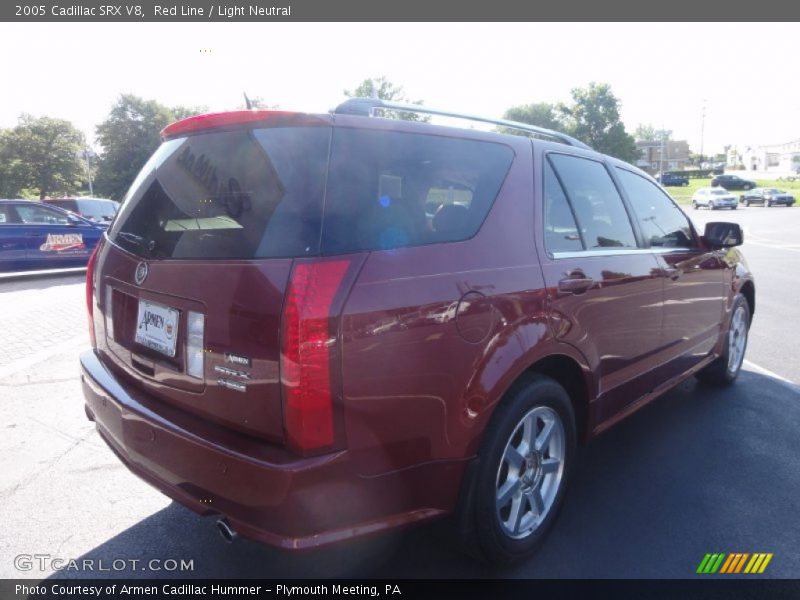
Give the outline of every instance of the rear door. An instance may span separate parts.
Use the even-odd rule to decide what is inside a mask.
[[[550,299],[551,325],[556,338],[577,348],[585,357],[596,374],[599,388],[597,401],[592,418],[595,424],[610,419],[653,388],[653,356],[658,350],[662,317],[662,282],[654,255],[640,247],[631,217],[604,163],[600,161],[580,156],[551,152],[544,158],[544,181],[542,265]]]

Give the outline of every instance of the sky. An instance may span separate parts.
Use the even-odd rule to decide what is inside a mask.
[[[403,87],[410,100],[422,99],[428,106],[498,118],[511,106],[535,102],[569,102],[571,88],[587,86],[591,82],[608,82],[621,104],[622,120],[630,133],[641,123],[672,130],[674,139],[687,139],[693,152],[700,152],[701,138],[704,153],[721,152],[726,144],[745,146],[782,143],[800,139],[800,84],[797,47],[799,23],[657,23],[357,23],[216,23],[0,23],[0,71],[4,88],[0,98],[0,127],[13,127],[21,113],[70,119],[94,143],[96,125],[105,119],[119,94],[130,93],[169,105],[207,106],[212,111],[232,109],[242,104],[242,92],[284,109],[324,113],[346,98],[342,90],[355,88],[364,78],[382,76]]]

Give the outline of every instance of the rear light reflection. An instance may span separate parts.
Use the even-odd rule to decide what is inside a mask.
[[[188,374],[193,377],[200,379],[204,378],[204,315],[190,310],[187,315],[187,324],[186,369]]]
[[[106,335],[108,339],[114,340],[113,302],[113,288],[107,284],[105,287],[105,298],[104,309],[105,321]]]
[[[96,289],[95,280],[95,268],[98,254],[103,244],[104,238],[100,238],[91,255],[87,264],[86,279],[86,302],[88,318],[90,345],[96,349],[96,339],[94,323],[95,289]]]

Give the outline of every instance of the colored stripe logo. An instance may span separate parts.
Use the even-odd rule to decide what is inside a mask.
[[[736,574],[740,573],[751,574],[762,574],[773,557],[773,553],[707,553],[696,570],[696,574]]]

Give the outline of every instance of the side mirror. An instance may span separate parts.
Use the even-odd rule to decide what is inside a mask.
[[[713,249],[727,248],[741,245],[743,242],[743,231],[738,223],[726,222],[708,222],[705,227],[704,237],[707,244]]]

